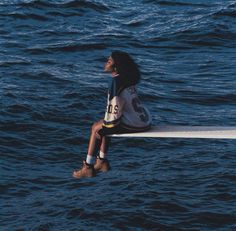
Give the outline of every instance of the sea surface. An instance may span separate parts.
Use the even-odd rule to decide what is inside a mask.
[[[107,84],[111,77],[103,71],[104,63],[113,50],[127,51],[139,65],[142,73],[142,80],[138,87],[138,92],[143,103],[149,108],[155,125],[179,125],[236,126],[236,0],[78,0],[0,0],[0,7],[0,231],[75,231],[79,230],[112,231],[122,230],[193,231],[236,231],[236,140],[199,139],[113,138],[108,156],[113,170],[89,179],[74,179],[71,175],[74,169],[81,167],[82,161],[86,156],[90,128],[93,122],[103,118],[106,104]]]

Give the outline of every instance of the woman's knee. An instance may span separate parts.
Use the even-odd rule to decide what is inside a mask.
[[[97,122],[96,122],[93,124],[91,129],[93,133],[94,132],[97,133],[102,127],[103,121],[101,120]]]

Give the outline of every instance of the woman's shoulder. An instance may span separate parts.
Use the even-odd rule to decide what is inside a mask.
[[[133,86],[124,87],[120,94],[123,96],[126,95],[130,95],[130,96],[134,95],[138,95],[137,94],[136,86],[135,85],[131,85]]]

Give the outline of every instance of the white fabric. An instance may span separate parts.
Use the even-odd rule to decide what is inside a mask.
[[[92,165],[96,162],[94,161],[96,160],[94,156],[88,155],[87,154],[86,163]]]
[[[135,88],[135,86],[130,86],[132,87],[125,88],[120,94],[115,96],[110,100],[109,99],[110,96],[108,94],[107,109],[104,119],[104,125],[109,128],[115,126],[121,122],[126,125],[130,127],[137,128],[143,128],[149,126],[151,123],[151,117],[149,112],[142,104],[138,97],[137,92]]]

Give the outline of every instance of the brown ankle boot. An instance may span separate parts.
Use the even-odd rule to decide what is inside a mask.
[[[83,162],[83,167],[79,170],[75,170],[73,173],[73,177],[78,178],[89,177],[93,177],[97,174],[96,173],[94,169],[94,166],[92,165],[87,164],[85,160]]]
[[[110,165],[108,160],[106,159],[102,159],[98,157],[96,159],[96,164],[95,162],[94,169],[97,171],[106,172],[110,170]]]

